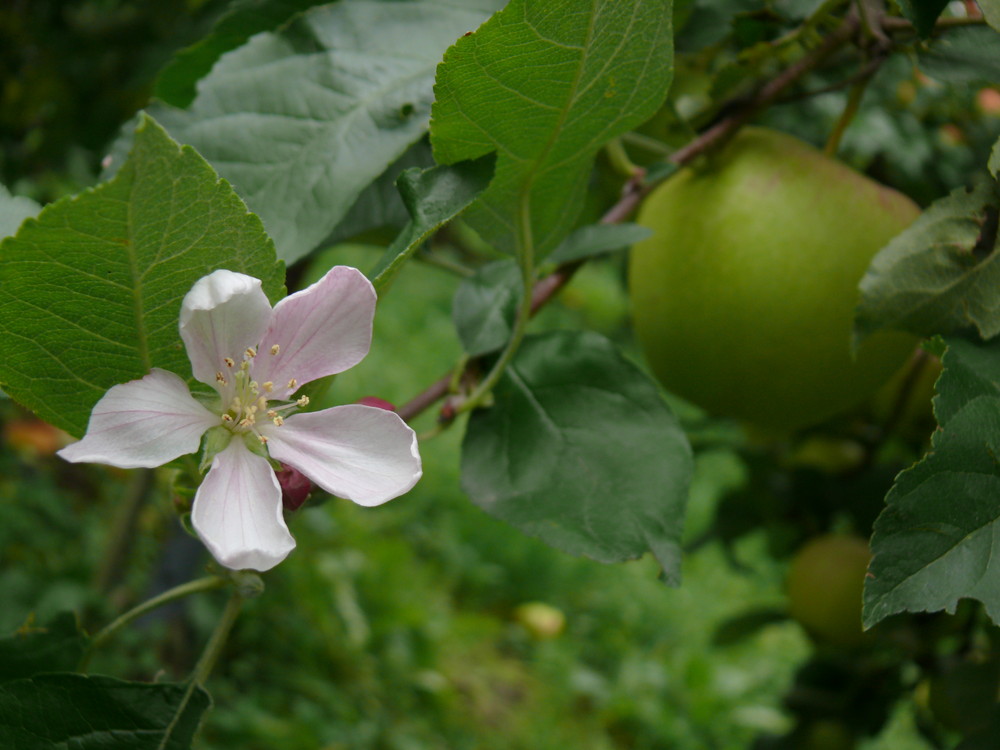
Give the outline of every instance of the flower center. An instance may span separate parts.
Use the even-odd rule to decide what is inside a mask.
[[[269,421],[278,428],[284,424],[284,418],[282,413],[307,406],[310,399],[305,395],[296,400],[276,400],[269,403],[268,396],[275,388],[271,381],[260,383],[253,379],[251,363],[257,355],[256,348],[250,347],[245,352],[239,365],[231,358],[227,357],[223,359],[224,369],[216,373],[216,381],[225,389],[232,383],[232,396],[221,416],[222,424],[234,433],[252,433],[265,445],[268,438],[259,431],[258,423]],[[286,385],[293,392],[299,383],[293,377]],[[279,349],[278,344],[270,348],[270,356],[277,356]]]

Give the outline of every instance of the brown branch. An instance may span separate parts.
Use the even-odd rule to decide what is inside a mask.
[[[852,11],[845,18],[843,22],[826,37],[820,45],[791,65],[761,87],[751,99],[733,107],[734,112],[720,120],[670,156],[668,160],[678,166],[683,166],[722,144],[748,122],[758,112],[773,103],[781,93],[809,71],[815,68],[855,36],[861,26],[856,13]],[[609,224],[619,223],[626,220],[658,183],[643,181],[644,174],[638,174],[626,183],[621,199],[601,218],[600,223]],[[552,273],[537,282],[532,289],[532,315],[549,302],[569,281],[586,260],[577,260],[560,266]],[[404,420],[409,421],[447,395],[453,378],[449,371],[416,397],[399,408],[398,413]],[[445,408],[442,418],[447,420],[453,417],[453,410]],[[471,360],[466,367],[475,365]]]
[[[937,20],[933,29],[933,33],[938,33],[947,29],[967,26],[986,25],[985,18],[979,16],[977,17],[953,18],[941,18]],[[898,32],[903,31],[916,33],[916,29],[911,22],[905,19],[896,17],[887,17],[882,19],[882,28],[889,32]]]

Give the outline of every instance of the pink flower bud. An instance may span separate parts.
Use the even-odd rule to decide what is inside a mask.
[[[374,407],[389,411],[395,412],[396,408],[392,403],[377,397],[372,396],[368,396],[360,399],[355,403]]]
[[[312,483],[307,477],[297,470],[282,463],[282,469],[275,473],[282,492],[282,501],[284,509],[288,511],[296,511],[305,503],[312,491],[313,487]]]

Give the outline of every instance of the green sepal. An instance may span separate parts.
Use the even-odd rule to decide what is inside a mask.
[[[254,454],[262,457],[268,460],[273,466],[274,464],[268,453],[266,446],[258,439],[254,433],[247,432],[242,434],[242,438],[249,451]]]
[[[233,433],[221,424],[208,430],[203,437],[202,444],[202,457],[199,467],[199,471],[203,474],[211,467],[211,463],[215,456],[227,448],[233,437]]]
[[[260,575],[256,572],[252,570],[228,570],[227,568],[226,573],[228,577],[235,585],[237,593],[244,599],[257,597],[264,592],[265,585]]]

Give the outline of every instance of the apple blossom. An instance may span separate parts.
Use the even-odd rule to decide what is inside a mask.
[[[105,463],[122,468],[155,467],[200,449],[204,433],[213,430],[206,442],[212,452],[210,468],[195,495],[191,519],[195,530],[217,560],[227,568],[266,571],[284,559],[296,544],[283,520],[281,489],[273,467],[281,463],[300,472],[326,491],[365,506],[379,505],[410,490],[422,475],[415,432],[394,412],[357,403],[313,412],[295,412],[308,404],[308,397],[294,398],[301,385],[356,365],[369,351],[376,297],[372,284],[355,268],[335,267],[315,284],[278,302],[272,309],[257,278],[221,269],[198,280],[182,301],[179,327],[196,380],[212,387],[218,396],[210,401],[193,397],[182,377],[156,367],[143,378],[112,387],[94,406],[84,438],[58,452],[67,461]]]

